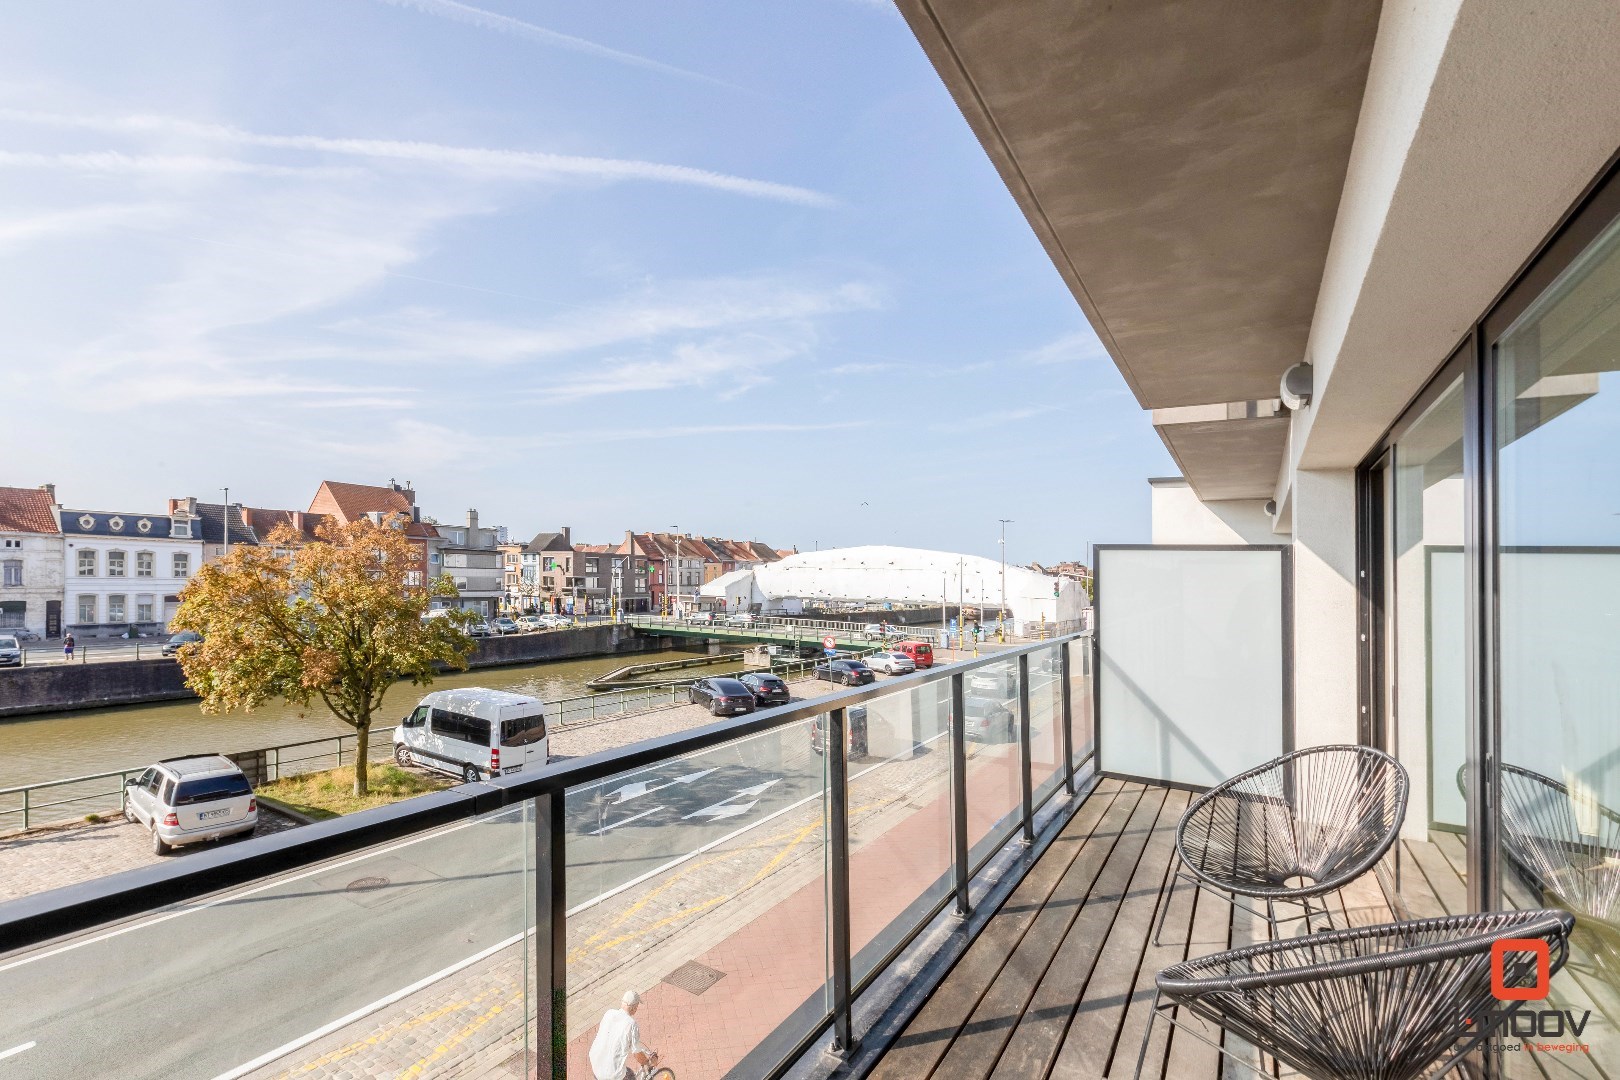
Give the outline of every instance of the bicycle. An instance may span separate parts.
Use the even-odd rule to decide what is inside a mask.
[[[676,1074],[670,1067],[658,1065],[657,1054],[650,1054],[648,1064],[641,1070],[634,1073],[635,1080],[676,1080]]]

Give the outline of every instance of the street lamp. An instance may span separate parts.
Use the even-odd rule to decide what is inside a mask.
[[[681,534],[678,525],[672,525],[671,530],[675,537],[675,570],[676,578],[673,584],[675,591],[675,600],[671,603],[670,614],[675,614],[675,607],[679,600],[680,591],[679,586]],[[668,577],[666,564],[666,578]]]
[[[1006,604],[1006,525],[1012,523],[1014,519],[998,519],[1001,525],[1001,537],[999,542],[1001,551],[1001,589],[1000,608],[998,612],[998,638],[1005,641],[1004,623]]]
[[[230,552],[229,519],[230,504],[229,499],[229,486],[222,488],[224,499],[222,511],[223,533],[223,555],[228,556]]]

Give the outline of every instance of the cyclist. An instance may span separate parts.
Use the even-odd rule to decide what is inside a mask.
[[[632,1080],[650,1068],[657,1055],[641,1043],[638,1025],[634,1018],[641,1000],[637,991],[627,990],[622,997],[622,1008],[606,1010],[589,1053],[590,1064],[596,1080]]]

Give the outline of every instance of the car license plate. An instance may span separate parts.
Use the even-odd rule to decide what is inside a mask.
[[[199,820],[204,820],[229,815],[231,811],[229,807],[220,809],[198,813]]]
[[[502,772],[503,775],[508,775],[522,771],[524,766],[521,764],[506,767]]]

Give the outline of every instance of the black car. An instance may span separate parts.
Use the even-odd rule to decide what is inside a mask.
[[[714,677],[697,680],[689,686],[689,701],[694,704],[704,704],[714,716],[738,715],[752,712],[755,708],[755,696],[749,687],[737,679],[726,677]]]
[[[174,634],[162,647],[160,655],[169,656],[176,655],[181,647],[185,645],[203,641],[202,636],[194,632],[187,631]]]
[[[812,673],[816,679],[856,686],[874,682],[877,674],[869,667],[860,661],[835,659],[815,666]]]
[[[869,752],[867,720],[867,709],[863,706],[853,706],[846,711],[847,742],[850,757],[863,757]],[[822,726],[822,716],[818,715],[813,718],[810,733],[811,748],[814,753],[821,754],[824,748],[824,738]]]
[[[757,705],[762,707],[789,703],[791,697],[788,687],[780,677],[766,672],[749,672],[739,677],[738,681],[748,688],[753,694]]]

